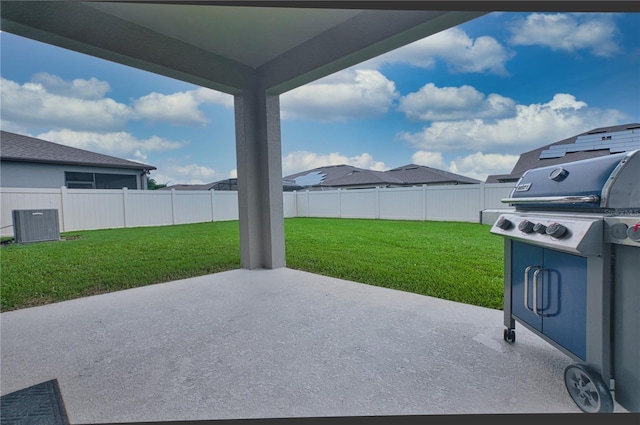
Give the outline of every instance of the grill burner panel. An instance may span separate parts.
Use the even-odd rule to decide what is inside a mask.
[[[600,255],[602,251],[602,243],[603,225],[601,217],[583,217],[563,216],[556,214],[502,214],[491,229],[492,233],[505,237],[535,244],[541,246],[571,253],[586,255]],[[498,224],[501,220],[511,225],[506,229],[500,228]],[[553,226],[557,230],[560,225],[565,229],[564,233],[553,233]],[[539,233],[533,230],[536,226],[545,228],[544,233]],[[527,231],[523,231],[520,227],[524,227]]]

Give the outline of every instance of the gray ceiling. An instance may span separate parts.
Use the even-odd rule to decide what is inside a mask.
[[[253,68],[257,68],[301,44],[361,13],[357,10],[304,9],[252,7],[215,7],[203,5],[148,4],[94,3],[90,5],[99,10],[176,39],[211,53],[224,57]]]
[[[218,90],[235,95],[249,87],[257,86],[274,94],[279,94],[411,42],[482,15],[485,12],[468,12],[307,8],[303,7],[257,7],[218,5],[214,2],[145,2],[125,0],[116,2],[2,1],[2,29],[15,34]]]
[[[70,1],[22,1],[2,0],[0,11],[2,16],[2,30],[44,42],[232,94],[237,94],[249,87],[255,87],[279,94],[448,28],[455,26],[495,10],[533,10],[604,11],[628,10],[630,1],[540,1],[536,2],[504,1],[274,1],[186,1],[164,0]]]

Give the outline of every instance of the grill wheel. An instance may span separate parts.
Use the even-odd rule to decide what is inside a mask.
[[[514,329],[506,328],[504,330],[503,337],[506,342],[510,342],[511,343],[515,342],[516,337]]]
[[[600,375],[588,366],[580,364],[574,364],[566,367],[564,372],[565,384],[568,391],[573,400],[584,413],[612,413],[614,409],[613,397],[610,391],[605,385]]]

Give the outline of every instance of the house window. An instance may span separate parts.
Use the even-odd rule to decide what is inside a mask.
[[[65,184],[67,188],[74,189],[121,189],[125,187],[135,189],[137,189],[137,181],[135,175],[108,174],[96,173],[74,172],[65,172]]]
[[[132,175],[104,174],[101,174],[95,173],[95,189],[120,189],[124,187],[133,189],[137,189],[136,177]]]
[[[94,173],[69,172],[65,172],[65,184],[67,188],[80,189],[91,189],[95,188],[94,181]]]

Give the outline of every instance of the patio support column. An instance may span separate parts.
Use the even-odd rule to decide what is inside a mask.
[[[284,223],[282,177],[279,95],[268,94],[262,89],[251,88],[234,97],[236,137],[239,221],[241,261],[241,268],[252,269],[264,268],[273,269],[285,266]]]

